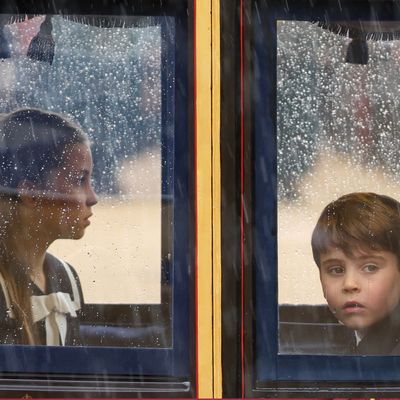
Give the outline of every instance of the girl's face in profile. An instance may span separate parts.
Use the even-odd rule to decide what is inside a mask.
[[[42,231],[52,239],[62,238],[79,239],[84,235],[85,228],[90,224],[89,218],[93,215],[91,208],[97,203],[98,199],[92,186],[92,174],[93,166],[92,155],[89,146],[85,143],[75,143],[69,144],[64,148],[62,159],[60,166],[50,171],[47,176],[43,189],[48,195],[41,198],[39,202],[40,216],[40,224],[45,229]]]

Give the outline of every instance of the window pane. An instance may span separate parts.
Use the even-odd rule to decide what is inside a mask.
[[[253,84],[250,94],[244,89],[244,105],[250,97],[251,108],[246,115],[250,120],[244,136],[244,165],[250,166],[251,184],[244,206],[245,235],[244,262],[246,301],[250,311],[244,314],[247,376],[247,395],[298,397],[314,389],[327,396],[332,392],[345,396],[349,394],[366,397],[391,390],[399,359],[396,348],[399,305],[397,245],[399,206],[397,156],[398,152],[397,117],[397,33],[400,27],[397,12],[393,4],[365,1],[313,5],[303,1],[271,2],[259,0],[251,10],[252,65],[248,67]],[[392,277],[378,284],[375,277],[385,270]],[[335,301],[346,295],[350,298],[341,303]],[[252,205],[251,214],[246,209],[249,199]],[[248,56],[244,45],[244,61]]]
[[[174,45],[174,17],[154,17],[38,16],[4,15],[3,39],[10,52],[0,62],[0,111],[7,121],[15,110],[35,108],[58,114],[78,124],[89,138],[94,170],[90,166],[82,167],[90,171],[86,184],[85,226],[81,234],[76,235],[71,221],[76,217],[62,209],[61,213],[72,234],[56,233],[48,241],[50,253],[71,265],[79,277],[85,303],[80,310],[82,319],[89,324],[99,324],[104,329],[90,330],[97,339],[87,344],[163,347],[170,345],[171,291],[171,268],[173,261],[173,188],[174,116],[173,107],[164,108],[163,103],[174,104],[174,89],[173,52],[167,48]],[[74,182],[67,189],[58,187],[46,174],[57,170],[57,183],[64,171],[69,178],[72,173],[68,168],[75,168],[83,159],[82,153],[69,155],[67,151],[61,151],[72,159],[71,166],[65,164],[61,156],[49,155],[55,159],[53,167],[42,166],[37,158],[34,163],[47,170],[40,184],[36,182],[36,176],[19,176],[17,182],[3,190],[21,196],[21,182],[35,193],[51,183],[54,196],[69,194],[68,190],[79,185]],[[37,280],[28,272],[29,280],[46,294],[50,292],[49,275],[39,270]],[[40,223],[50,232],[46,221],[56,214],[47,206],[42,209]],[[139,324],[143,327],[155,325],[159,328],[141,336],[137,331],[128,331]],[[29,135],[20,133],[23,145],[30,149],[33,145]],[[39,128],[30,118],[32,138]],[[58,140],[57,128],[50,127],[54,141]],[[3,147],[14,157],[7,138]],[[13,246],[6,241],[6,255]],[[128,328],[111,331],[110,326]],[[42,232],[37,228],[37,238],[42,238]],[[87,199],[96,192],[97,200]],[[61,219],[56,223],[61,227]]]
[[[345,316],[329,295],[332,284],[325,285],[325,293],[330,301],[330,314],[322,290],[318,268],[313,258],[311,236],[320,215],[326,205],[344,195],[356,192],[372,192],[400,200],[400,190],[398,96],[399,78],[398,73],[400,48],[397,40],[380,40],[386,37],[371,34],[365,44],[368,63],[349,60],[354,44],[345,31],[340,34],[316,23],[301,21],[281,21],[277,23],[278,47],[277,70],[278,164],[278,236],[280,327],[280,352],[287,353],[353,354],[350,345],[355,325],[348,319],[349,309]],[[378,312],[373,323],[368,325],[369,331],[395,312],[396,303],[388,306],[390,310]],[[375,348],[371,343],[365,354],[391,354],[391,349]],[[365,303],[379,301],[373,293],[373,284],[370,279],[369,294],[362,298]],[[342,253],[340,272],[350,271],[349,259]],[[384,32],[393,29],[396,24],[383,22],[379,29]],[[348,214],[344,222],[362,224],[360,220]],[[346,296],[348,301],[361,301],[361,295]],[[359,205],[367,208],[368,198],[363,197]],[[354,313],[359,312],[362,305],[357,303]],[[311,331],[314,335],[312,340],[307,336]],[[335,300],[344,302],[335,293]],[[371,226],[370,235],[377,234]],[[337,228],[343,233],[347,228]]]

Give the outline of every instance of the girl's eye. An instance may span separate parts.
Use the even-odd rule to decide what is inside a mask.
[[[373,264],[368,264],[363,267],[363,271],[370,273],[372,272],[376,272],[378,270],[378,266],[377,266]]]
[[[328,273],[332,275],[339,275],[343,273],[344,273],[344,267],[340,266],[333,266],[328,269]]]
[[[85,185],[87,181],[87,177],[85,176],[81,176],[76,179],[76,183],[80,186],[84,186]]]

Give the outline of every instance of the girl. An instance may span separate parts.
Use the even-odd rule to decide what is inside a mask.
[[[91,185],[92,158],[87,135],[75,124],[58,114],[29,107],[0,116],[0,310],[0,343],[22,344],[79,345],[79,318],[82,296],[79,280],[74,270],[67,264],[47,253],[48,246],[56,239],[78,239],[82,237],[92,214],[92,208],[97,202],[97,197]]]

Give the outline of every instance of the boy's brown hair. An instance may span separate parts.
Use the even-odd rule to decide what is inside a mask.
[[[311,242],[314,260],[320,268],[320,256],[326,252],[332,247],[340,248],[347,256],[352,255],[353,251],[357,249],[361,250],[390,251],[396,255],[400,264],[400,203],[393,198],[375,193],[365,193],[361,192],[347,194],[328,204],[322,212],[314,229]]]

